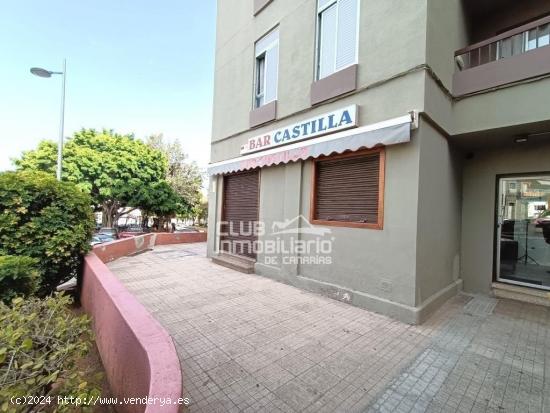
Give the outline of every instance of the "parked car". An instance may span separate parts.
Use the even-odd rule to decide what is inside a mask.
[[[128,225],[120,226],[118,228],[118,233],[125,232],[132,232],[139,233],[150,232],[150,228],[145,228],[141,225],[135,224],[130,224],[132,225]]]
[[[534,219],[533,223],[534,223],[536,228],[541,228],[546,224],[550,224],[550,210],[544,210],[538,217]]]
[[[91,243],[90,241],[91,246],[95,246],[96,245],[101,244],[106,241],[104,241],[97,235],[93,235],[92,238]]]
[[[110,242],[116,240],[117,238],[112,235],[113,234],[105,233],[99,233],[95,235],[103,241],[101,242]]]
[[[118,237],[118,232],[116,228],[108,227],[102,227],[98,232],[98,234],[100,234],[112,237],[113,239],[117,239]]]

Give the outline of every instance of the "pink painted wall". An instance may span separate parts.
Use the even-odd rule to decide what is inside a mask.
[[[146,397],[176,401],[182,397],[182,375],[178,357],[171,338],[165,330],[147,311],[108,268],[104,263],[140,251],[152,248],[156,244],[168,244],[206,241],[206,233],[149,234],[127,239],[119,240],[94,247],[93,252],[85,256],[81,296],[82,306],[93,319],[93,326],[99,351],[113,395],[119,399],[131,397],[141,398]],[[117,412],[130,413],[155,413],[160,412],[177,413],[183,405],[155,403],[146,405],[126,404],[116,406]]]
[[[162,327],[110,271],[106,265],[92,252],[85,259],[81,298],[82,305],[86,312],[92,316],[97,345],[113,395],[119,398],[127,397],[156,397],[164,399],[178,400],[182,395],[182,384],[180,364],[173,342],[167,332]],[[178,412],[179,406],[175,405],[162,406],[158,404],[140,405],[123,404],[116,407],[118,412],[135,413]]]
[[[155,242],[155,238],[156,234],[147,234],[129,238],[121,239],[106,243],[97,245],[93,247],[93,252],[104,262],[110,262],[119,258],[130,255],[135,253],[153,249]]]
[[[155,245],[164,245],[180,243],[186,243],[205,242],[207,239],[207,232],[184,232],[182,233],[157,233]]]
[[[151,233],[135,236],[97,245],[93,247],[93,252],[104,262],[110,262],[124,256],[128,256],[135,253],[153,249],[155,245],[164,245],[182,243],[186,243],[205,242],[207,238],[207,232],[190,232],[188,233]]]

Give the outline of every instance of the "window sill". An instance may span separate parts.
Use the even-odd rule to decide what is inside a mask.
[[[355,64],[317,81],[312,84],[310,93],[311,105],[314,105],[355,90],[357,87],[357,73],[358,65]]]
[[[254,0],[253,9],[253,15],[255,16],[258,14],[272,2],[274,0]]]
[[[272,121],[276,119],[277,111],[277,101],[275,100],[260,107],[255,109],[251,110],[249,116],[249,124],[250,128],[252,128],[266,123]]]
[[[370,229],[379,230],[383,230],[383,225],[380,223],[367,223],[353,222],[337,221],[317,220],[313,219],[309,221],[313,225],[328,226],[338,227],[357,228]]]

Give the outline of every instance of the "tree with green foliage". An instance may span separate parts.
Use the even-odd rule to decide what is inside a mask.
[[[165,229],[166,223],[174,216],[187,213],[191,208],[183,198],[177,194],[169,184],[165,181],[160,181],[140,190],[135,196],[136,201],[145,217],[152,216],[157,217],[158,230]]]
[[[77,275],[83,255],[90,249],[90,240],[95,224],[92,211],[90,196],[81,190],[73,183],[56,181],[55,175],[42,172],[20,171],[0,173],[0,256],[29,257],[35,261],[39,276],[38,295],[46,295],[55,290],[56,285]],[[10,259],[3,258],[2,278],[6,281],[21,277],[21,271],[31,271],[30,260],[24,260],[17,263]],[[31,280],[25,280],[29,283],[29,288],[33,289]]]
[[[191,216],[192,214],[193,223],[196,224],[200,225],[204,225],[207,223],[208,211],[208,204],[207,200],[203,198],[200,203],[196,204],[192,209]]]
[[[155,183],[164,180],[167,173],[167,161],[162,152],[136,139],[131,135],[119,135],[110,130],[97,131],[93,129],[83,129],[67,141],[63,149],[63,172],[62,179],[73,183],[90,194],[95,211],[101,211],[103,218],[102,226],[111,227],[115,224],[122,213],[120,209],[125,208],[124,214],[134,209],[140,207],[136,194]],[[20,159],[14,160],[18,170],[37,170],[55,173],[57,146],[53,141],[42,141],[37,149],[25,152]]]
[[[162,152],[168,161],[166,180],[177,194],[182,197],[190,208],[177,215],[183,216],[188,218],[192,218],[192,210],[201,204],[202,198],[201,190],[203,181],[202,173],[195,162],[186,162],[188,157],[185,153],[178,139],[171,142],[165,142],[162,134],[152,135],[147,138],[146,143],[151,147]]]

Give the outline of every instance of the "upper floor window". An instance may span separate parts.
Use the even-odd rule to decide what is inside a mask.
[[[255,43],[255,70],[254,93],[254,108],[258,108],[277,99],[278,70],[279,48],[279,30],[276,28],[261,39]]]
[[[357,51],[358,3],[359,0],[318,0],[317,43],[317,69],[316,73],[317,79],[321,79],[357,62]]]

